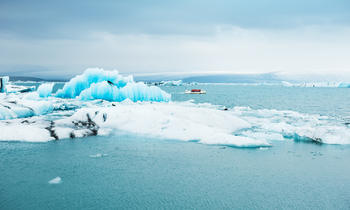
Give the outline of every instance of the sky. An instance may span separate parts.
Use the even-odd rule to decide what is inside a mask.
[[[258,73],[275,72],[286,75],[332,75],[332,78],[350,78],[350,0],[295,0],[291,1],[269,0],[248,0],[244,1],[232,0],[179,0],[175,1],[153,0],[108,0],[102,1],[80,0],[73,1],[63,0],[59,1],[41,0],[0,0],[0,73],[18,76],[31,76],[60,79],[72,77],[90,67],[98,67],[111,70],[116,69],[125,74],[145,75],[150,74],[239,73]]]

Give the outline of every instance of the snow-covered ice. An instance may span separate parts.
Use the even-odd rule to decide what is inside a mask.
[[[74,121],[88,121],[88,116],[93,120],[100,129],[115,131],[116,130],[129,132],[141,135],[145,135],[158,138],[167,139],[174,139],[187,141],[196,140],[202,143],[209,144],[218,144],[240,146],[270,145],[266,141],[262,140],[253,139],[246,137],[233,135],[232,133],[241,129],[250,127],[249,123],[235,116],[220,110],[201,107],[181,105],[174,103],[167,104],[161,103],[136,103],[134,104],[123,104],[116,107],[112,107],[96,109],[92,108],[81,109],[70,118],[59,121],[57,125],[64,124]]]
[[[45,115],[24,119],[0,120],[0,140],[35,141],[46,141],[58,139],[76,138],[94,135],[113,135],[123,132],[163,139],[170,139],[186,141],[196,141],[203,144],[226,145],[241,147],[251,147],[270,146],[275,141],[295,140],[329,144],[350,144],[350,128],[325,116],[303,114],[291,111],[263,110],[255,110],[248,107],[237,107],[224,111],[219,107],[208,104],[195,104],[191,102],[171,102],[167,103],[157,102],[133,102],[128,99],[123,102],[92,101],[84,105],[83,109],[78,103],[74,104],[71,100],[72,105],[80,107],[75,111],[65,110]],[[54,104],[55,109],[61,106]],[[73,99],[60,99],[64,101]]]

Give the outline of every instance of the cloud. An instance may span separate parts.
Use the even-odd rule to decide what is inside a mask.
[[[69,77],[81,72],[88,67],[103,67],[109,69],[117,69],[125,73],[163,72],[216,72],[245,73],[249,72],[260,73],[276,71],[292,74],[345,74],[350,71],[350,61],[348,57],[348,49],[350,49],[350,28],[342,27],[311,26],[288,29],[248,29],[227,25],[216,26],[212,35],[165,35],[143,34],[116,34],[105,32],[96,32],[88,34],[79,39],[21,39],[4,36],[0,37],[0,61],[1,73],[14,73],[27,74],[31,76],[54,76]],[[36,66],[41,71],[33,72]],[[32,70],[25,73],[26,67]]]
[[[124,1],[106,0],[102,2],[90,0],[79,0],[73,1],[65,0],[55,1],[35,0],[29,1],[15,0],[13,1],[0,1],[0,33],[7,33],[24,38],[39,39],[78,39],[85,34],[95,31],[105,31],[115,34],[147,34],[194,35],[209,34],[214,31],[210,30],[217,25],[233,25],[244,28],[250,28],[269,29],[297,27],[305,25],[349,25],[350,16],[349,12],[350,6],[350,0],[295,0],[291,1],[269,0],[215,0],[187,0],[167,1],[161,0],[135,1]]]

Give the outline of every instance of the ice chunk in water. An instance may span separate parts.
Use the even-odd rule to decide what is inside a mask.
[[[53,179],[48,182],[50,184],[60,184],[62,181],[63,180],[59,177],[57,177]]]
[[[51,95],[54,84],[55,83],[45,83],[43,84],[42,84],[38,87],[37,91],[40,97],[47,97]]]

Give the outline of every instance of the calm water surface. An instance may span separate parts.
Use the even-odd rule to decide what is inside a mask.
[[[117,136],[105,137],[92,137],[81,139],[56,141],[41,143],[0,142],[0,209],[166,209],[220,209],[227,208],[250,209],[350,209],[350,145],[322,145],[306,143],[297,143],[291,140],[273,142],[273,147],[269,148],[242,149],[219,146],[211,146],[190,142],[156,139],[121,133]],[[173,95],[173,100],[178,101],[193,99],[197,102],[207,102],[231,107],[236,106],[249,106],[255,109],[267,109],[290,110],[301,112],[333,116],[342,120],[347,120],[350,112],[350,90],[335,88],[297,88],[258,86],[206,86],[197,86],[207,90],[208,95],[186,95],[182,92],[190,87],[161,87]],[[63,180],[60,184],[50,185],[48,181],[58,176]],[[99,158],[95,154],[106,154]]]

